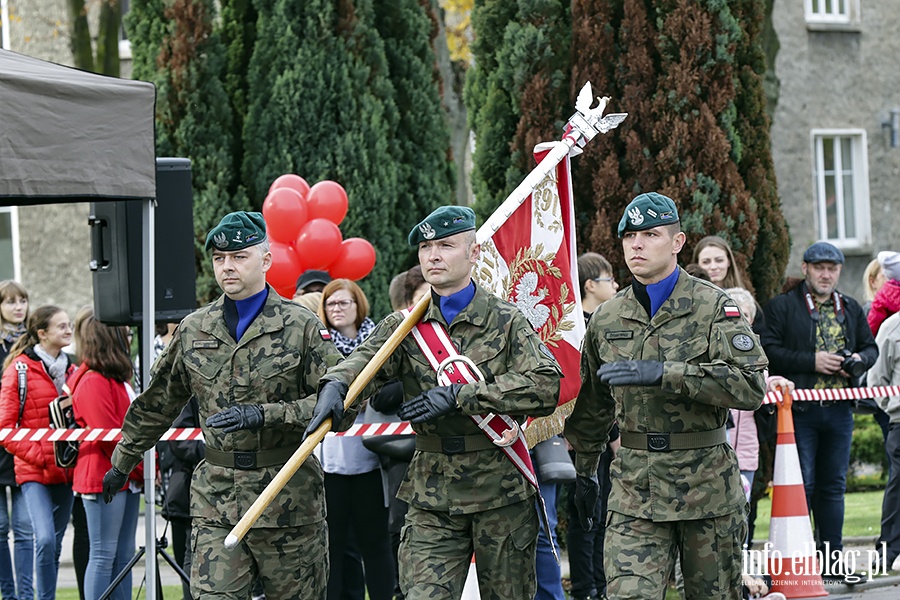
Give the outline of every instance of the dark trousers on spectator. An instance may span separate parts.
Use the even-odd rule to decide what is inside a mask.
[[[188,577],[190,577],[192,556],[190,538],[192,523],[192,519],[185,517],[172,517],[169,519],[172,529],[172,548],[175,561],[182,569]],[[183,596],[184,600],[191,600],[190,585],[182,580]]]
[[[89,561],[90,549],[90,541],[88,531],[87,518],[85,512],[82,498],[75,495],[72,508],[73,538],[72,550],[73,552],[73,560],[80,600],[85,600],[84,591],[84,585],[85,575]]]
[[[347,475],[325,474],[325,484],[329,538],[329,553],[331,564],[327,596],[329,600],[339,600],[345,582],[344,575],[344,560],[350,532],[354,534],[358,549],[363,560],[366,586],[370,600],[391,600],[395,588],[394,563],[388,531],[388,514],[380,468],[370,472],[358,475]]]
[[[886,544],[886,566],[885,570],[890,568],[893,562],[900,553],[900,423],[891,423],[885,447],[890,464],[890,475],[884,492],[882,509],[881,532],[876,546],[879,552],[882,548],[882,541]]]
[[[823,551],[827,541],[829,552],[842,549],[842,530],[844,519],[844,499],[853,428],[854,424],[851,403],[846,401],[836,401],[831,403],[805,402],[802,410],[793,409],[796,442],[807,500],[815,525],[818,550]]]
[[[603,551],[608,497],[611,486],[609,471],[613,453],[607,448],[601,455],[597,474],[600,485],[600,492],[594,514],[594,525],[591,531],[584,531],[574,504],[574,483],[570,488],[567,507],[569,515],[567,535],[567,541],[571,583],[571,596],[576,599],[587,598],[605,593],[606,587],[606,577],[603,564]]]

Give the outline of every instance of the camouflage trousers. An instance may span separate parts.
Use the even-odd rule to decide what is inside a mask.
[[[655,522],[612,512],[608,514],[604,548],[604,564],[608,581],[607,595],[610,600],[661,600],[665,598],[668,580],[676,560],[680,558],[684,575],[684,596],[686,600],[741,600],[742,546],[747,533],[746,511],[743,509],[724,516],[702,520],[663,522]]]
[[[533,600],[536,591],[535,560],[538,519],[533,498],[500,508],[466,515],[451,515],[410,506],[402,532],[399,554],[399,573],[401,588],[407,600],[455,600],[460,599],[474,551],[481,599],[488,600]]]
[[[229,550],[223,545],[232,527],[200,522],[195,518],[192,530],[191,596],[198,600],[215,598],[248,600],[251,596],[251,589],[254,579],[260,577],[267,599],[324,600],[328,575],[327,525],[325,521],[301,527],[252,528],[234,549]]]

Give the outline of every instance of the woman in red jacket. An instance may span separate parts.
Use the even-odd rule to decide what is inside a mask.
[[[82,497],[87,518],[90,547],[89,560],[85,576],[85,598],[99,598],[134,555],[142,473],[141,467],[132,471],[130,480],[108,505],[102,500],[102,482],[104,474],[112,467],[110,458],[117,442],[82,442],[75,470],[73,487]],[[82,428],[105,429],[120,427],[130,404],[131,396],[128,383],[132,377],[132,362],[128,351],[127,328],[108,326],[98,321],[92,313],[86,316],[79,329],[78,350],[83,362],[70,380],[76,422]],[[130,598],[132,586],[130,570],[110,597],[114,600]]]
[[[14,344],[6,361],[0,388],[0,427],[49,428],[49,403],[64,392],[63,387],[74,368],[69,358],[62,350],[72,340],[72,328],[67,314],[57,306],[41,306],[29,318],[26,333]],[[62,541],[71,513],[73,498],[70,470],[60,468],[56,465],[52,442],[7,441],[2,443],[13,456],[16,479],[27,502],[35,536],[35,562],[34,581],[39,600],[51,600],[55,598],[58,565]],[[27,390],[20,405],[19,372],[24,369]]]

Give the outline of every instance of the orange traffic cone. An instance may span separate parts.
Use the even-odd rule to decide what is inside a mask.
[[[480,600],[480,593],[477,576],[475,558],[473,553],[467,577],[460,600]]]
[[[795,438],[791,407],[790,392],[784,391],[784,402],[778,405],[777,429],[778,433],[774,469],[768,559],[768,572],[772,579],[771,592],[781,592],[786,598],[799,598],[827,596],[819,568]]]

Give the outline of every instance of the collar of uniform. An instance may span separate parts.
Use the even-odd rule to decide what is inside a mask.
[[[489,295],[491,295],[476,282],[475,285],[475,294],[472,300],[457,316],[454,320],[454,323],[465,321],[477,326],[482,326],[487,322]],[[432,299],[422,321],[435,320],[440,322],[446,326],[449,326],[446,322],[441,312],[439,302],[432,291]]]
[[[661,305],[652,319],[648,315],[635,296],[633,287],[629,286],[625,293],[627,301],[627,308],[622,313],[622,317],[645,323],[652,323],[657,326],[662,324],[673,318],[679,317],[691,313],[693,301],[692,295],[693,285],[705,285],[701,283],[695,283],[682,268],[678,266],[679,276],[674,288],[666,301]]]
[[[249,326],[241,338],[241,342],[252,339],[260,335],[279,330],[284,328],[284,317],[280,306],[284,302],[271,285],[267,284],[269,291],[267,298],[260,313]],[[223,293],[210,307],[200,326],[201,331],[209,334],[230,345],[235,344],[227,328],[224,317],[224,304],[225,296]]]

